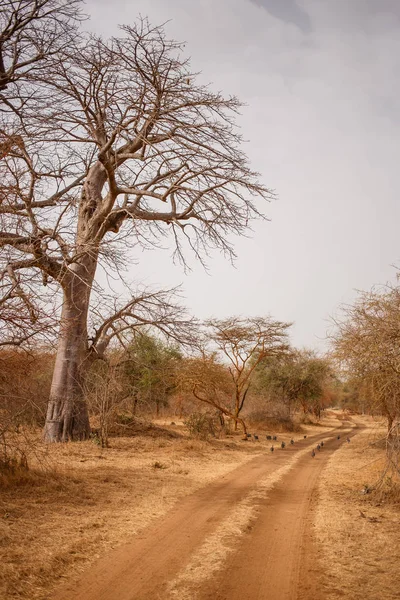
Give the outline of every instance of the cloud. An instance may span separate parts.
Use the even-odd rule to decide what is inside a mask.
[[[148,15],[153,24],[169,21],[166,27],[168,37],[187,40],[186,52],[192,56],[193,70],[202,72],[202,81],[213,82],[211,88],[238,95],[246,104],[239,119],[244,138],[251,141],[243,145],[263,182],[277,192],[279,200],[264,207],[272,223],[256,223],[252,238],[232,239],[238,254],[237,269],[232,269],[222,256],[212,253],[209,275],[194,263],[192,273],[184,277],[180,268],[172,266],[169,252],[147,252],[138,258],[131,276],[150,284],[168,287],[183,282],[189,308],[199,317],[272,313],[276,318],[295,322],[293,339],[297,345],[324,346],[320,341],[328,327],[326,320],[341,302],[351,302],[354,297],[353,288],[364,289],[394,278],[393,265],[399,262],[398,224],[400,220],[398,162],[400,130],[400,0],[217,0],[168,0],[113,0],[86,0],[93,29],[105,35],[116,32],[117,22],[132,23],[139,13]]]
[[[313,22],[321,22],[325,21],[325,25],[333,28],[355,33],[363,32],[368,34],[383,33],[395,30],[397,35],[399,26],[400,14],[400,2],[395,0],[301,0],[306,4],[308,13],[312,14]]]
[[[311,21],[308,13],[297,4],[295,0],[249,0],[254,4],[263,8],[270,14],[286,23],[290,23],[295,25],[305,33],[309,33],[312,29]]]

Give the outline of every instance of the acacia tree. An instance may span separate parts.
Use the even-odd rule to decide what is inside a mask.
[[[64,30],[69,42],[48,54],[24,80],[8,80],[3,95],[2,129],[9,141],[1,166],[0,243],[4,268],[0,274],[6,288],[12,275],[32,303],[40,298],[39,289],[61,306],[57,354],[44,437],[51,442],[86,438],[89,432],[88,412],[82,393],[82,380],[91,360],[103,355],[111,340],[121,340],[121,332],[132,324],[164,324],[164,330],[177,337],[180,330],[172,324],[188,325],[188,320],[168,296],[152,294],[142,313],[138,296],[144,303],[146,294],[139,294],[120,305],[117,299],[105,303],[95,275],[100,263],[119,277],[132,259],[131,248],[160,244],[163,238],[173,239],[174,257],[185,264],[189,247],[200,261],[211,248],[218,248],[231,257],[235,254],[227,235],[245,231],[251,219],[261,215],[255,200],[269,198],[270,192],[258,182],[240,148],[242,140],[232,121],[240,106],[237,98],[226,98],[197,83],[187,61],[181,55],[183,46],[166,38],[162,27],[151,27],[146,20],[122,28],[121,37],[108,40]],[[10,20],[16,4],[10,1],[6,6]],[[6,43],[19,45],[18,37]]]
[[[334,355],[346,375],[365,389],[368,389],[376,408],[387,418],[388,434],[393,433],[400,411],[400,288],[396,288],[361,293],[354,304],[343,308],[343,318],[335,320],[336,330],[332,337]]]
[[[229,371],[226,366],[219,362],[215,354],[202,352],[201,356],[187,358],[183,361],[179,371],[177,380],[182,391],[191,393],[198,400],[216,409],[220,415],[226,416],[233,420],[236,427],[238,423],[242,426],[245,437],[247,432],[245,420],[236,413],[232,400],[234,393],[234,387]]]
[[[267,357],[280,356],[289,350],[287,331],[291,324],[273,320],[268,317],[256,317],[242,318],[233,317],[226,319],[211,319],[206,323],[209,329],[209,338],[229,364],[229,371],[234,387],[234,405],[235,429],[236,431],[239,416],[243,408],[254,375],[258,365]]]

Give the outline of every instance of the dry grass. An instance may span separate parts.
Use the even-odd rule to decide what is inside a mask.
[[[242,442],[241,434],[221,440],[206,442],[188,439],[180,422],[175,419],[176,425],[171,426],[169,421],[161,421],[132,438],[113,438],[109,449],[103,450],[92,442],[42,446],[38,432],[34,441],[36,456],[30,470],[7,481],[8,487],[2,490],[0,501],[0,598],[15,599],[46,600],[63,577],[72,577],[86,568],[101,555],[126,541],[133,535],[167,512],[176,501],[247,461],[266,449],[271,442],[265,440],[265,432],[258,430],[260,442]],[[337,418],[331,417],[320,427],[305,426],[307,435],[320,433],[337,425]],[[279,439],[288,442],[293,434],[279,434]]]
[[[253,457],[259,450],[257,444],[245,444],[236,439],[206,443],[168,435],[153,437],[153,430],[150,435],[112,439],[112,449],[102,450],[92,442],[48,446],[43,449],[47,471],[31,469],[20,478],[9,479],[0,499],[0,598],[16,598],[34,600],[45,600],[62,577],[72,576],[87,566],[106,551],[120,544],[168,510],[181,497],[204,485]]]
[[[191,600],[196,597],[196,589],[219,570],[223,568],[228,555],[234,550],[238,540],[245,532],[250,530],[252,520],[256,519],[260,499],[264,500],[267,495],[296,464],[302,456],[309,454],[309,447],[295,454],[288,463],[259,481],[253,490],[249,492],[245,498],[239,502],[226,518],[221,522],[215,530],[203,543],[191,557],[190,561],[186,566],[169,585],[168,600]]]
[[[372,443],[383,434],[383,429],[369,419],[358,419],[366,428],[356,435],[349,444],[344,444],[331,458],[320,480],[319,491],[319,500],[315,515],[315,532],[320,549],[322,582],[327,600],[335,600],[339,598],[392,600],[399,598],[400,580],[400,504],[392,501],[397,499],[392,489],[363,493],[363,490],[372,488],[378,480],[384,464],[384,451]]]

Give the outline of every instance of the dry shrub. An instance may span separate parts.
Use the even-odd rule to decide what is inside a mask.
[[[377,485],[374,497],[378,502],[382,503],[398,505],[400,506],[400,483],[394,479],[390,476],[381,477]]]
[[[194,438],[202,440],[206,440],[210,437],[216,437],[218,428],[216,421],[216,418],[208,413],[196,412],[198,413],[193,413],[183,422],[188,431],[190,436]]]
[[[2,350],[0,354],[0,482],[3,487],[22,484],[29,482],[34,478],[34,474],[28,474],[28,466],[30,462],[38,453],[37,437],[32,433],[36,425],[43,425],[47,402],[49,394],[51,377],[53,365],[53,356],[47,352],[28,353],[14,350]]]
[[[375,486],[377,494],[381,501],[391,502],[396,504],[400,504],[400,423],[392,426],[390,431],[385,438],[378,439],[373,445],[377,448],[384,448],[386,459],[379,479]]]
[[[108,447],[109,441],[110,429],[117,419],[118,411],[120,411],[126,397],[124,382],[119,376],[117,367],[102,361],[98,361],[93,366],[87,375],[85,383],[85,395],[90,414],[95,416],[98,426],[93,432],[93,440],[98,442],[103,448]]]
[[[29,473],[26,456],[22,455],[19,457],[11,457],[7,454],[5,458],[1,457],[0,460],[0,487],[4,489],[16,484],[18,485],[26,483],[31,477]]]
[[[143,418],[139,418],[125,413],[116,414],[115,419],[109,429],[109,437],[129,437],[144,436],[154,438],[165,439],[163,438],[172,439],[181,438],[182,436],[179,432],[172,430],[163,428],[152,423]]]
[[[4,490],[25,487],[23,488],[28,488],[42,486],[44,482],[52,475],[47,471],[42,471],[35,469],[28,469],[26,458],[21,461],[23,462],[13,461],[4,466],[0,460],[0,488]]]
[[[29,485],[35,485],[40,483],[42,475],[48,475],[51,470],[48,460],[48,449],[41,441],[40,429],[26,426],[13,427],[9,424],[8,428],[3,429],[0,433],[0,487],[7,488],[12,486]],[[31,469],[31,463],[35,465]]]
[[[251,427],[256,427],[268,430],[282,432],[296,432],[301,430],[300,424],[295,423],[291,417],[285,416],[271,416],[263,411],[255,411],[249,415],[247,421]]]
[[[299,423],[306,425],[317,425],[318,421],[312,414],[308,413],[301,413],[301,414],[298,418]]]
[[[8,351],[2,350],[0,354],[0,420],[11,419],[13,426],[25,424],[42,426],[44,422],[47,404],[49,396],[54,361],[54,357],[50,352],[40,351],[33,353],[18,351]]]

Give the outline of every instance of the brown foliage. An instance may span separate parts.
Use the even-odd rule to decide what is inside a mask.
[[[31,328],[44,304],[51,302],[55,313],[62,304],[58,349],[45,432],[48,441],[83,439],[89,435],[89,422],[82,392],[87,363],[102,355],[110,341],[123,343],[123,332],[132,327],[153,324],[176,338],[190,321],[180,306],[170,300],[172,292],[133,294],[130,282],[125,286],[129,298],[122,299],[110,293],[104,303],[104,291],[97,286],[95,275],[99,263],[122,282],[121,270],[132,262],[131,248],[160,247],[163,237],[173,240],[175,258],[185,264],[190,249],[201,262],[212,247],[231,257],[235,256],[229,235],[246,232],[251,219],[263,216],[257,201],[270,199],[271,192],[259,182],[241,149],[241,138],[233,122],[241,103],[234,97],[225,98],[200,84],[181,55],[182,45],[167,39],[163,27],[153,27],[144,19],[122,28],[120,37],[107,40],[77,32],[72,21],[77,3],[52,0],[16,3],[8,0],[2,16],[17,24],[19,7],[51,8],[50,25],[38,15],[21,21],[10,33],[3,59],[13,66],[13,56],[21,56],[25,37],[32,30],[48,41],[25,59],[36,67],[24,77],[21,65],[3,69],[2,128],[3,159],[0,165],[0,245],[3,265],[0,269],[0,290],[9,315],[23,307]],[[149,303],[156,305],[156,314],[148,316]],[[25,341],[23,334],[12,341],[17,344]]]
[[[190,394],[200,402],[210,406],[231,419],[236,423],[240,423],[245,434],[247,430],[244,420],[235,414],[234,403],[234,393],[235,389],[230,376],[228,369],[216,359],[215,355],[210,355],[204,354],[200,357],[194,358],[187,358],[183,362],[178,375],[179,379],[179,386],[180,390],[187,394]]]
[[[54,364],[54,354],[47,352],[26,353],[22,351],[4,350],[0,352],[0,409],[2,416],[7,415],[15,427],[19,425],[38,425],[43,424],[50,387],[52,371]]]
[[[228,361],[228,369],[234,388],[234,409],[235,423],[237,424],[239,416],[243,408],[254,375],[259,364],[268,357],[274,357],[286,354],[289,348],[287,333],[290,324],[272,320],[268,317],[250,317],[246,318],[233,317],[226,319],[211,319],[206,323],[209,329],[209,336],[224,360]]]
[[[387,419],[389,433],[400,414],[400,288],[394,288],[381,291],[374,291],[362,293],[354,304],[343,308],[343,320],[336,320],[336,332],[333,337],[334,355],[345,373],[368,396],[372,399],[375,406]]]

